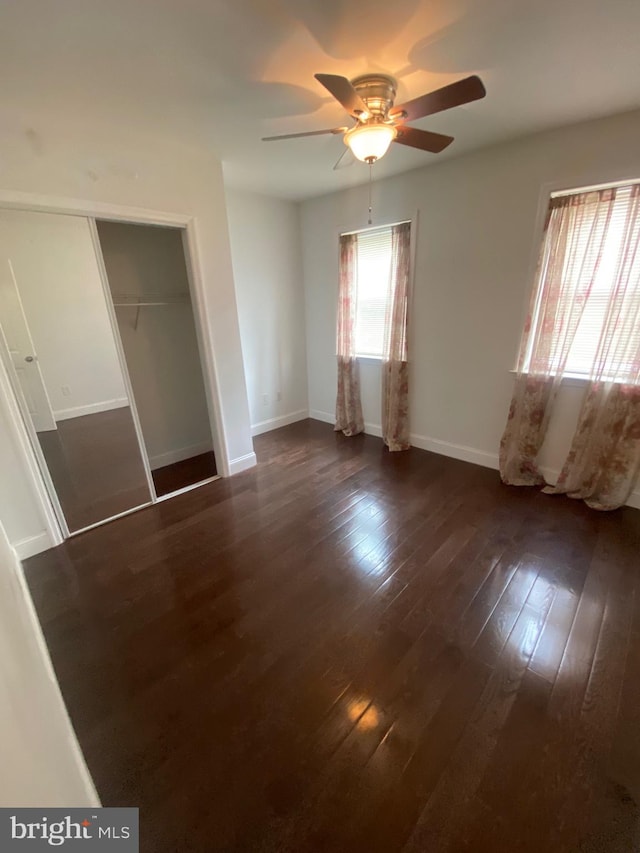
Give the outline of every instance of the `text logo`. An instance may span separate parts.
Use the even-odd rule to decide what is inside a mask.
[[[18,809],[0,808],[0,851],[22,851],[26,853],[56,849],[75,851],[118,851],[122,853],[138,853],[139,848],[138,825],[138,808],[61,809],[57,808],[34,809],[30,808]]]

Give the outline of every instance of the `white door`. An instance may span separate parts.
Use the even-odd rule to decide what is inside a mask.
[[[21,301],[10,260],[3,251],[0,255],[0,328],[7,348],[30,415],[36,432],[56,430],[56,424]]]

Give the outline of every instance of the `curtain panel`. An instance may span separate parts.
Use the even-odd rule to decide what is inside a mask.
[[[612,192],[608,190],[582,196],[569,196],[552,200],[547,217],[541,255],[539,260],[536,284],[533,290],[520,346],[514,392],[506,426],[500,445],[500,472],[503,482],[514,485],[539,485],[545,482],[538,468],[537,458],[546,434],[553,403],[560,385],[571,346],[600,262],[613,205]],[[579,237],[584,235],[588,237],[586,246]]]
[[[405,450],[410,447],[409,434],[408,399],[409,391],[408,368],[408,346],[407,341],[410,262],[410,241],[411,227],[410,223],[402,223],[392,228],[391,270],[388,291],[382,371],[382,430],[383,440],[391,452]]]
[[[619,244],[613,271],[613,285],[607,305],[606,314],[591,370],[590,382],[581,410],[570,450],[555,487],[544,489],[550,493],[565,493],[571,497],[584,499],[591,508],[605,510],[614,509],[626,503],[637,481],[640,465],[640,184],[632,188],[623,217],[618,217]]]
[[[640,470],[640,386],[617,383],[593,382],[587,391],[569,453],[557,482],[556,486],[544,488],[545,492],[552,494],[566,494],[570,497],[582,499],[592,508],[602,510],[616,509],[626,503],[637,481]]]
[[[596,509],[612,509],[627,501],[640,468],[639,411],[640,360],[638,326],[640,319],[640,258],[638,254],[640,186],[636,185],[567,196],[551,200],[536,281],[520,347],[514,393],[500,449],[500,474],[505,483],[516,485],[539,485],[545,482],[536,462],[576,333],[608,245],[607,274],[610,269],[612,278],[602,330],[590,370],[588,387],[571,448],[556,486],[544,489],[549,493],[564,493],[584,499]]]
[[[364,431],[364,422],[361,403],[359,365],[355,352],[355,333],[357,298],[357,234],[346,234],[340,236],[340,254],[337,333],[337,356],[338,382],[336,404],[335,431],[342,431],[345,436],[353,436]]]
[[[410,259],[410,222],[390,227],[391,253],[389,261],[389,273],[384,286],[386,290],[381,369],[382,393],[382,407],[381,416],[383,440],[391,452],[409,449],[408,390],[408,355],[407,336]],[[340,260],[337,343],[338,379],[335,431],[341,431],[348,437],[365,431],[361,403],[359,365],[356,355],[356,327],[358,292],[358,233],[340,235]]]

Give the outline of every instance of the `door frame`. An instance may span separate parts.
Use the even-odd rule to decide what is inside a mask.
[[[183,231],[183,245],[206,392],[214,452],[217,466],[224,477],[230,474],[228,443],[221,412],[222,408],[219,391],[218,371],[213,346],[211,326],[208,321],[209,309],[200,256],[197,218],[189,215],[54,196],[0,190],[0,209],[16,210],[77,216],[88,219],[94,243],[97,238],[96,219],[143,225],[152,225],[177,228]],[[0,368],[0,411],[5,414],[13,433],[20,461],[28,474],[52,547],[61,544],[66,537],[57,517],[41,466],[19,407],[6,367],[3,363]],[[109,311],[110,320],[117,346],[119,335],[113,316]],[[103,267],[102,254],[97,251],[98,266]]]

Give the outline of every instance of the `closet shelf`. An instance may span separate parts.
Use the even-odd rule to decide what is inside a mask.
[[[148,294],[144,295],[134,294],[113,294],[113,304],[115,308],[129,307],[136,309],[133,328],[137,331],[139,321],[140,311],[141,307],[156,306],[167,306],[181,304],[189,304],[189,293],[180,293],[178,294]]]
[[[170,305],[187,303],[189,300],[189,294],[186,293],[182,294],[149,294],[145,295],[127,294],[113,294],[113,303],[115,307],[140,307]]]

